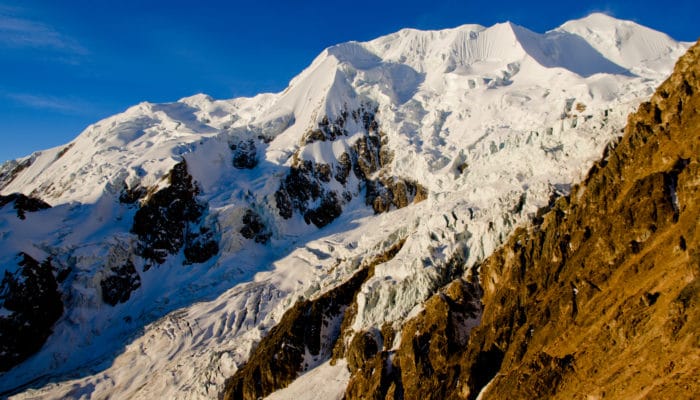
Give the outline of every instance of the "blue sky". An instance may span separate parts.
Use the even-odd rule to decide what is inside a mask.
[[[667,2],[651,1],[624,2],[510,1],[403,0],[399,1],[360,0],[336,2],[287,0],[207,1],[89,0],[12,1],[0,0],[0,140],[0,162],[68,142],[90,124],[142,101],[167,102],[201,92],[217,98],[248,96],[267,91],[281,91],[324,47],[350,40],[366,40],[404,28],[435,29],[452,27],[467,23],[491,24],[508,20],[539,32],[555,28],[565,21],[582,17],[594,11],[601,11],[622,19],[629,19],[669,34],[677,40],[695,41],[700,35],[697,19],[700,9],[697,0]]]

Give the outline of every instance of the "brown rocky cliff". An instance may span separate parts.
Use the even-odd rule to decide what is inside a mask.
[[[625,134],[617,146],[611,146],[582,183],[574,187],[570,195],[562,198],[532,227],[520,229],[479,268],[483,308],[480,325],[471,331],[467,344],[460,347],[451,325],[473,307],[472,301],[456,301],[449,293],[476,292],[472,284],[456,281],[426,303],[425,311],[404,325],[399,350],[380,352],[353,373],[346,398],[475,398],[483,390],[483,399],[560,398],[564,399],[633,398],[691,399],[700,393],[700,269],[700,113],[700,44],[696,44],[679,61],[671,77],[629,119]]]
[[[357,294],[364,282],[373,275],[375,266],[393,259],[403,246],[406,239],[401,239],[380,253],[368,258],[360,264],[357,272],[345,282],[314,299],[297,301],[290,309],[286,311],[277,325],[273,327],[252,352],[247,363],[226,380],[224,389],[219,397],[224,400],[233,399],[259,399],[287,386],[301,374],[314,366],[306,364],[305,359],[312,358],[318,364],[330,359],[339,338],[354,315]]]

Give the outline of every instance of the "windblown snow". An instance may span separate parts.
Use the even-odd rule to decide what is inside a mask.
[[[442,31],[403,30],[368,42],[350,42],[327,48],[280,93],[218,101],[201,94],[165,104],[142,103],[90,126],[68,145],[35,153],[0,166],[1,194],[20,192],[39,197],[53,206],[18,219],[11,207],[0,208],[0,265],[5,272],[20,251],[40,260],[48,258],[71,274],[60,284],[65,310],[40,352],[0,376],[0,392],[18,398],[164,398],[187,399],[215,397],[225,381],[243,363],[259,340],[299,298],[312,298],[350,277],[362,261],[405,239],[405,245],[393,260],[377,266],[375,275],[362,287],[353,328],[358,330],[389,323],[400,329],[401,321],[421,308],[421,302],[457,273],[449,258],[460,254],[465,271],[490,254],[517,225],[530,219],[556,193],[565,193],[601,155],[606,145],[619,136],[627,115],[669,74],[676,60],[689,45],[632,22],[595,14],[541,34],[508,22],[492,26],[466,25]],[[341,216],[319,229],[296,213],[287,220],[278,212],[275,194],[293,163],[305,160],[334,167],[365,133],[362,120],[348,116],[362,109],[374,109],[383,147],[393,156],[388,164],[374,174],[409,178],[427,189],[427,200],[377,215],[365,202],[363,182],[351,174],[345,187],[331,179],[328,190],[346,191]],[[215,228],[220,252],[206,262],[186,264],[182,251],[147,269],[145,260],[133,254],[137,238],[130,232],[136,208],[119,202],[120,190],[140,186],[152,193],[167,185],[166,174],[183,159],[199,190],[197,198],[208,204],[207,222]],[[100,282],[107,267],[132,257],[142,283],[126,302],[111,306],[102,301]],[[341,396],[349,375],[340,367],[324,363],[300,378],[324,389],[328,396]],[[241,236],[242,218],[248,208],[256,211],[272,236],[265,245]],[[258,164],[251,169],[233,167],[231,144],[253,139]],[[307,132],[342,116],[347,133],[332,140],[304,141]],[[316,399],[295,385],[273,398]],[[8,313],[0,307],[0,319]]]

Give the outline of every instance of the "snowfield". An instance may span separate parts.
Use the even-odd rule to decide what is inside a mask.
[[[571,183],[581,179],[626,123],[626,116],[660,84],[689,45],[639,25],[595,13],[540,35],[510,22],[492,26],[466,25],[442,31],[403,30],[368,42],[350,42],[327,48],[280,93],[220,101],[201,94],[165,104],[142,103],[90,126],[68,145],[39,152],[1,166],[0,177],[26,164],[9,183],[0,179],[1,194],[20,192],[37,196],[53,206],[18,219],[10,206],[0,209],[0,268],[13,272],[16,254],[23,251],[40,261],[49,257],[70,275],[60,285],[65,311],[39,353],[0,376],[0,393],[17,399],[148,398],[194,399],[215,397],[259,341],[299,298],[312,298],[350,278],[361,263],[405,239],[405,243],[395,258],[376,267],[375,275],[362,286],[353,328],[358,331],[389,324],[400,330],[402,321],[419,311],[422,302],[444,284],[488,256],[517,225],[527,221],[556,194],[566,193]],[[350,172],[344,184],[334,178],[322,183],[323,190],[338,192],[342,213],[321,229],[305,221],[299,211],[284,219],[275,194],[291,168],[306,160],[338,171],[343,160],[369,133],[362,115],[374,116],[388,160],[367,179],[391,177],[410,179],[426,189],[427,199],[377,215],[365,201],[367,181]],[[197,198],[208,206],[202,223],[213,227],[220,251],[204,263],[187,263],[183,251],[167,257],[164,263],[151,266],[137,251],[137,236],[130,232],[138,206],[119,202],[123,187],[144,187],[151,193],[167,186],[167,173],[183,159],[199,190]],[[349,376],[343,360],[334,367],[325,360],[315,360],[317,367],[269,399],[341,398]],[[102,300],[101,278],[124,260],[133,261],[141,281],[128,300],[111,307]],[[245,212],[253,209],[270,234],[265,244],[241,236]],[[251,169],[234,167],[231,149],[252,140],[257,164]],[[340,120],[345,132],[332,139],[308,141],[309,132]],[[308,208],[319,206],[318,200],[309,200]],[[9,312],[0,307],[0,319]]]

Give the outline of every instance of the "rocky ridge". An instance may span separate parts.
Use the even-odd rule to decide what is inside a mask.
[[[27,254],[21,252],[15,259],[17,270],[12,273],[6,270],[0,284],[0,309],[2,313],[0,317],[0,372],[6,371],[18,363],[24,360],[37,351],[52,332],[52,325],[63,315],[63,304],[57,281],[57,272],[50,259],[39,262]]]
[[[700,287],[699,216],[700,177],[700,43],[679,60],[671,77],[629,118],[624,137],[595,164],[583,182],[573,187],[570,194],[560,198],[532,225],[518,230],[465,280],[456,280],[426,302],[423,312],[405,323],[399,345],[376,352],[362,352],[368,347],[360,341],[351,341],[362,358],[353,372],[345,397],[385,399],[415,398],[456,399],[497,398],[666,398],[691,399],[699,392],[696,378],[700,370]]]
[[[363,371],[364,359],[380,348],[389,360],[405,319],[415,315],[437,289],[477,265],[556,193],[568,193],[571,181],[582,175],[621,129],[624,116],[661,81],[664,69],[687,47],[658,32],[600,15],[572,22],[553,32],[538,34],[508,22],[488,27],[469,25],[442,31],[405,30],[365,43],[348,42],[325,50],[281,93],[223,101],[200,95],[165,104],[143,103],[89,127],[71,143],[0,166],[0,184],[3,195],[18,191],[50,201],[53,207],[26,213],[23,221],[8,207],[0,208],[0,267],[12,273],[17,253],[29,254],[36,260],[52,259],[64,310],[39,352],[0,376],[0,395],[18,393],[17,398],[134,397],[214,397],[238,370],[245,388],[272,358],[255,355],[256,363],[248,364],[256,349],[270,331],[284,320],[296,347],[299,325],[285,313],[301,309],[312,329],[302,364],[293,356],[283,377],[270,375],[265,394],[315,366],[314,372],[331,361]],[[596,32],[620,25],[641,41],[629,43],[614,63],[615,49],[569,32],[580,28]],[[444,313],[470,303],[453,321],[470,320],[478,311],[476,286],[469,283],[445,297]],[[377,255],[390,250],[398,241],[404,244],[392,257],[381,262],[345,295],[324,297],[329,288],[342,287]],[[639,75],[629,72],[631,54],[641,56]],[[400,369],[387,370],[381,384],[390,387]]]

